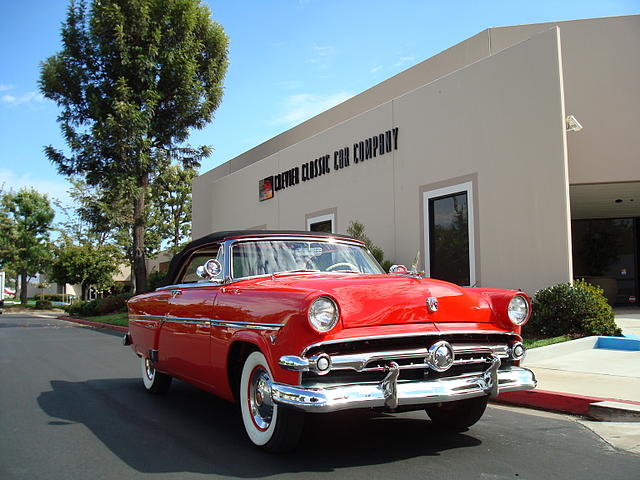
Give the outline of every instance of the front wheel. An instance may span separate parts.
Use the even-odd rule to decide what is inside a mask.
[[[172,381],[172,377],[157,371],[150,359],[143,357],[141,359],[141,372],[144,385],[147,390],[151,393],[157,394],[166,393],[169,389]]]
[[[255,445],[271,452],[284,452],[293,449],[297,444],[301,434],[304,422],[304,413],[280,406],[273,402],[271,392],[272,376],[265,358],[261,352],[255,351],[248,356],[244,363],[240,383],[239,398],[243,423],[248,436]]]
[[[475,424],[482,417],[487,405],[488,397],[478,397],[468,399],[429,405],[424,409],[433,422],[438,425],[454,431],[462,431]]]

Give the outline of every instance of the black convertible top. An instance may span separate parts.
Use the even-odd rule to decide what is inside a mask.
[[[212,233],[194,240],[189,243],[177,254],[172,259],[165,277],[159,284],[161,287],[175,284],[175,277],[179,274],[180,268],[185,260],[190,256],[193,251],[207,245],[225,240],[243,237],[253,237],[264,236],[285,235],[341,238],[351,240],[356,240],[352,237],[347,235],[318,232],[285,230],[237,230],[233,231],[224,231]]]

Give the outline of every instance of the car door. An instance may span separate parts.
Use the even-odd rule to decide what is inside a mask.
[[[172,375],[203,387],[212,384],[211,365],[211,347],[210,342],[214,302],[220,288],[219,281],[204,281],[195,275],[195,269],[209,259],[217,256],[219,245],[213,245],[195,252],[187,262],[179,283],[169,288],[170,296],[168,303],[168,312],[161,329],[158,356],[164,371]]]

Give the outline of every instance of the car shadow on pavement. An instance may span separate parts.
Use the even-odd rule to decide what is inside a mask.
[[[84,425],[112,452],[133,469],[147,473],[190,472],[240,477],[264,477],[282,473],[305,472],[329,472],[347,467],[383,464],[416,457],[435,456],[446,450],[479,446],[481,442],[472,436],[472,431],[465,433],[452,433],[436,428],[426,416],[403,414],[392,415],[363,411],[340,412],[329,415],[308,415],[301,443],[293,453],[280,455],[268,454],[251,445],[246,439],[238,407],[184,383],[175,381],[170,392],[163,396],[150,395],[144,389],[139,379],[123,378],[94,380],[81,382],[51,381],[52,390],[39,394],[38,404],[51,419],[50,428],[66,428],[70,424],[79,423]]]

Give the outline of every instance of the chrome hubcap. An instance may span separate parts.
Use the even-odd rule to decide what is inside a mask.
[[[249,387],[249,405],[251,414],[254,422],[259,429],[266,430],[271,423],[273,415],[274,408],[271,396],[271,380],[268,373],[263,368],[259,367],[252,372]]]
[[[149,359],[145,359],[145,371],[146,375],[149,380],[153,380],[154,379],[155,369],[152,364],[152,363]]]

